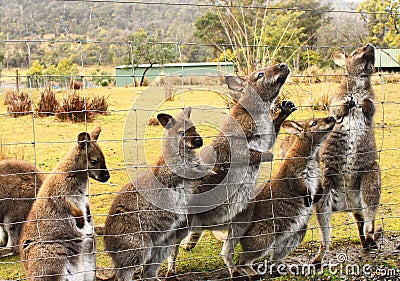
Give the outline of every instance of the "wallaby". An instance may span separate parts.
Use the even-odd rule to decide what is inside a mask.
[[[203,140],[197,132],[194,125],[190,119],[191,108],[186,108],[174,117],[163,113],[156,115],[160,123],[165,129],[163,136],[163,154],[159,156],[158,161],[148,170],[138,176],[137,180],[126,185],[113,201],[105,225],[105,234],[104,238],[105,246],[113,261],[116,273],[115,280],[122,281],[132,280],[132,276],[142,265],[142,277],[147,280],[158,280],[157,275],[160,264],[167,258],[172,246],[182,239],[176,238],[176,229],[186,226],[186,216],[178,211],[165,210],[149,201],[156,197],[160,200],[167,201],[178,209],[190,194],[190,190],[197,177],[184,177],[192,174],[193,169],[199,172],[203,171],[207,173],[210,169],[206,167],[194,150],[203,146]],[[168,197],[168,193],[172,190],[177,192],[176,197]],[[180,171],[175,167],[182,167]]]
[[[37,193],[45,177],[43,172],[28,161],[13,159],[8,159],[0,161],[0,227],[4,236],[0,237],[1,245],[6,247],[0,254],[19,253],[19,243],[21,231],[23,224],[26,220]]]
[[[316,208],[318,222],[321,234],[321,244],[319,252],[312,262],[315,264],[321,264],[323,258],[330,245],[330,221],[332,212],[339,211],[352,212],[356,221],[361,242],[363,248],[369,250],[377,246],[374,235],[374,222],[379,203],[381,182],[380,181],[380,168],[377,162],[377,154],[374,133],[374,125],[373,118],[375,111],[375,95],[371,85],[371,76],[374,70],[375,48],[371,43],[359,48],[349,55],[342,53],[334,53],[333,58],[336,64],[346,68],[347,74],[344,78],[338,91],[333,97],[330,107],[331,114],[335,116],[338,107],[347,102],[353,104],[348,114],[339,119],[333,131],[328,137],[322,146],[320,152],[323,173]]]
[[[228,237],[223,246],[224,260],[230,270],[231,278],[251,279],[258,276],[257,272],[252,268],[252,263],[257,259],[269,253],[271,260],[276,261],[284,258],[288,254],[295,249],[305,236],[308,221],[313,211],[312,200],[317,190],[319,178],[319,165],[317,154],[321,143],[333,128],[336,120],[333,116],[306,121],[285,121],[282,126],[287,131],[293,135],[294,141],[280,167],[270,180],[261,187],[259,192],[247,209],[242,212],[236,222],[230,225]],[[240,240],[242,251],[238,260],[238,267],[234,265],[233,256],[235,247]],[[246,273],[247,277],[243,277],[241,270]]]
[[[275,128],[275,133],[278,134],[282,123],[290,114],[296,110],[295,105],[290,101],[283,101],[281,105],[279,106],[279,110],[273,114],[273,121]],[[184,250],[190,250],[194,248],[202,236],[202,232],[197,232],[191,231],[188,236],[187,235],[180,245]],[[226,233],[214,229],[213,233],[215,237],[221,241],[224,241],[226,238]],[[286,144],[285,148],[289,146]]]
[[[189,216],[189,226],[191,231],[198,232],[205,230],[228,230],[229,226],[242,211],[246,209],[253,196],[260,166],[262,161],[271,161],[272,157],[266,157],[268,150],[272,148],[281,124],[295,109],[292,102],[285,103],[273,119],[270,112],[273,104],[288,76],[290,71],[286,64],[276,64],[253,72],[243,79],[239,77],[227,77],[226,82],[229,89],[241,94],[236,106],[230,109],[230,115],[222,125],[221,132],[213,141],[211,146],[216,153],[216,173],[212,173],[201,179],[199,183],[194,190],[195,194],[200,194],[199,199],[194,199],[191,203],[192,208]],[[179,242],[169,259],[168,277],[175,274],[175,260],[179,250]],[[248,163],[243,164],[242,160],[247,153],[249,159]],[[245,138],[239,136],[241,129]],[[184,229],[179,232],[187,231]]]
[[[27,280],[95,280],[95,246],[93,220],[91,216],[88,195],[88,176],[100,182],[106,182],[110,177],[106,165],[104,156],[99,146],[96,142],[101,131],[101,127],[95,127],[90,135],[85,132],[78,134],[78,143],[74,145],[66,155],[57,165],[50,176],[46,177],[29,214],[27,221],[22,230],[20,246],[20,252]]]

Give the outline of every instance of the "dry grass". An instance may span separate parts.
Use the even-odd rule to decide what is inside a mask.
[[[10,115],[16,118],[22,116],[30,114],[30,113],[32,109],[32,102],[28,94],[21,92],[13,91],[9,91],[11,92],[7,92],[5,98],[5,102],[4,102],[7,106],[7,110]]]
[[[38,116],[43,117],[54,115],[59,111],[60,104],[56,97],[55,93],[51,88],[47,88],[41,92],[41,96],[39,101],[35,108],[35,112],[36,111]]]

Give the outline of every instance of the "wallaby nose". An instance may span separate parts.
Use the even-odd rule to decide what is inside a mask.
[[[372,47],[374,46],[370,43],[367,43],[366,47]]]
[[[107,169],[105,170],[104,170],[101,176],[101,179],[98,181],[103,182],[107,182],[110,177],[109,171]]]
[[[283,63],[279,64],[279,66],[280,69],[284,69],[288,68],[287,64]]]
[[[331,123],[337,122],[336,121],[336,120],[333,116],[329,116],[331,117],[328,117],[328,121]]]
[[[199,148],[202,146],[203,146],[203,141],[201,137],[196,137],[198,138],[195,138],[194,142],[196,147]]]

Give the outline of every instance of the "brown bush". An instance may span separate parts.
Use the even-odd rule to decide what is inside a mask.
[[[82,122],[86,121],[90,121],[93,117],[94,113],[91,108],[89,102],[83,97],[79,96],[79,94],[73,93],[64,98],[59,107],[58,112],[55,117],[63,121]]]
[[[7,104],[7,110],[11,116],[16,117],[14,118],[21,116],[30,114],[30,112],[32,108],[32,102],[28,94],[26,94],[22,92],[19,93],[15,91],[11,91],[6,93],[5,100],[4,104]]]
[[[60,105],[58,100],[56,98],[54,91],[50,88],[46,88],[45,90],[41,92],[41,97],[39,102],[36,106],[35,110],[36,110],[38,116],[43,117],[49,116],[50,115],[54,115],[58,110]]]
[[[107,100],[104,96],[98,97],[100,96],[95,95],[91,101],[89,107],[97,113],[100,114],[107,114],[108,112],[108,104]]]

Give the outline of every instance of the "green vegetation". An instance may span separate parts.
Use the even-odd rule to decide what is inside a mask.
[[[0,133],[2,142],[7,145],[7,157],[23,158],[35,163],[45,171],[50,172],[57,162],[66,152],[75,140],[78,133],[98,125],[102,126],[103,131],[99,141],[107,160],[107,165],[111,173],[110,182],[103,184],[90,179],[90,197],[92,212],[96,225],[104,223],[108,210],[115,195],[129,180],[122,154],[122,142],[125,123],[129,108],[140,94],[148,104],[146,108],[155,109],[151,93],[164,91],[163,87],[153,87],[149,88],[106,88],[85,90],[83,95],[90,97],[95,94],[108,96],[110,115],[98,115],[91,123],[83,124],[57,121],[54,117],[38,118],[33,119],[31,115],[13,118],[5,114],[7,110],[5,105],[0,104],[0,112],[4,114],[0,116]],[[382,198],[377,220],[377,225],[383,224],[384,231],[399,230],[400,223],[396,216],[400,211],[400,206],[392,201],[399,197],[398,184],[399,173],[398,160],[398,140],[400,136],[400,118],[397,105],[400,99],[397,84],[379,84],[374,86],[377,94],[376,137],[380,157],[379,161],[382,169]],[[325,83],[313,84],[295,83],[291,80],[284,86],[282,94],[288,99],[292,100],[300,108],[289,118],[298,119],[326,116],[326,111],[314,110],[313,101],[323,100],[339,87],[337,83]],[[208,272],[226,268],[219,254],[222,244],[208,232],[199,245],[190,252],[181,251],[178,261],[178,272],[183,274],[189,272]],[[338,248],[350,253],[354,248],[359,250],[357,230],[350,215],[346,214],[335,214],[333,221],[333,251]],[[173,114],[185,105],[225,108],[225,101],[214,92],[197,91],[193,89],[159,106],[160,110],[173,109]],[[160,137],[162,133],[162,126],[148,126],[146,130],[146,141],[139,145],[144,145],[148,163],[152,163],[160,152]],[[0,276],[5,279],[16,279],[23,278],[23,271],[17,256],[0,259]],[[314,218],[310,222],[306,239],[294,255],[307,255],[316,251],[318,247],[319,236],[316,222]],[[205,124],[198,127],[200,133],[208,144],[216,132],[215,127],[219,126],[227,110],[222,110],[215,119],[205,120],[205,115],[197,117]],[[104,250],[101,236],[98,240],[98,265],[104,267],[110,266],[110,261]],[[265,165],[259,179],[260,184],[270,176],[271,166]],[[30,91],[35,105],[40,98],[40,92]],[[280,160],[275,160],[273,169],[279,166]],[[57,92],[56,97],[61,98],[65,93]],[[193,117],[200,113],[194,110]],[[385,264],[394,262],[389,259]]]

